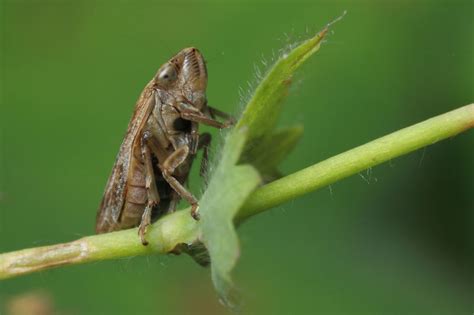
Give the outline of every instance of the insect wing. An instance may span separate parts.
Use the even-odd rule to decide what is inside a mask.
[[[155,104],[154,89],[152,88],[153,80],[145,87],[136,104],[133,116],[129,123],[125,137],[122,143],[110,176],[107,183],[102,201],[97,214],[96,225],[96,232],[101,233],[113,231],[119,220],[125,199],[127,183],[134,144],[139,137],[148,118],[152,111]]]

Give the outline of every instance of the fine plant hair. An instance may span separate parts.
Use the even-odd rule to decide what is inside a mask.
[[[208,167],[207,179],[200,198],[201,220],[196,222],[189,214],[189,208],[164,216],[150,226],[147,235],[149,246],[143,246],[137,238],[137,228],[99,235],[87,236],[67,243],[31,248],[0,254],[0,279],[11,278],[56,267],[152,254],[188,254],[202,265],[209,265],[210,259],[211,278],[221,301],[230,308],[238,310],[240,303],[231,274],[240,255],[239,242],[235,229],[246,220],[258,214],[316,190],[327,187],[332,195],[332,184],[347,177],[356,175],[369,184],[377,181],[371,168],[385,162],[391,163],[392,159],[450,138],[474,127],[474,104],[470,104],[394,132],[306,167],[284,177],[278,171],[278,166],[296,144],[303,133],[301,125],[277,130],[277,121],[294,74],[306,60],[318,51],[331,26],[339,17],[319,32],[303,41],[292,44],[279,51],[271,58],[261,58],[265,71],[256,66],[253,83],[249,83],[249,90],[243,90],[241,112],[234,128],[216,137],[219,142]]]

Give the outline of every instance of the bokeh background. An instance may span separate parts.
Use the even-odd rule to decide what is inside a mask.
[[[474,5],[472,1],[233,1],[225,2],[163,1],[49,1],[1,0],[1,87],[0,252],[67,241],[93,233],[96,210],[138,94],[160,65],[185,46],[197,46],[207,58],[209,75],[208,99],[215,107],[238,114],[242,104],[239,88],[245,92],[255,76],[254,64],[263,69],[262,61],[290,43],[304,39],[347,10],[346,18],[336,24],[320,51],[298,72],[281,121],[282,127],[300,123],[305,126],[305,136],[281,168],[287,174],[401,128],[472,102],[474,82]],[[242,255],[234,276],[244,299],[243,314],[471,314],[473,310],[474,134],[469,132],[366,171],[253,218],[240,227]],[[187,256],[156,256],[131,258],[56,269],[0,282],[0,314],[25,301],[39,300],[58,314],[228,314],[212,289],[209,270],[199,267]],[[199,179],[193,174],[191,188],[199,193]]]

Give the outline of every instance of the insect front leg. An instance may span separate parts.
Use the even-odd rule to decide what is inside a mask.
[[[165,161],[162,166],[163,177],[170,185],[182,198],[186,199],[191,206],[191,214],[195,220],[199,220],[198,209],[198,201],[173,175],[176,168],[185,161],[189,154],[189,146],[181,146],[168,157]]]
[[[225,120],[224,124],[225,123],[229,125],[234,125],[236,121],[235,120],[232,116],[211,106],[207,106],[207,111],[208,109],[209,114],[212,118],[219,117],[223,118]]]
[[[144,132],[141,143],[141,148],[143,160],[145,168],[145,185],[147,192],[147,204],[142,216],[138,231],[141,241],[143,245],[147,245],[148,241],[144,238],[148,227],[151,223],[151,218],[153,207],[157,205],[160,201],[158,190],[156,186],[156,180],[154,175],[152,161],[152,157],[150,149],[148,142],[151,136],[150,132]]]
[[[207,116],[199,110],[192,106],[186,103],[181,102],[178,106],[180,113],[182,119],[188,120],[193,122],[200,123],[210,126],[221,129],[229,127],[232,125],[230,122],[226,122],[222,123],[212,118]]]
[[[167,212],[168,213],[172,213],[175,211],[180,199],[180,198],[179,194],[175,191],[173,189],[171,199]]]
[[[199,132],[199,124],[195,122],[191,122],[190,139],[189,145],[190,149],[190,154],[195,155],[197,152],[199,148],[200,137]]]

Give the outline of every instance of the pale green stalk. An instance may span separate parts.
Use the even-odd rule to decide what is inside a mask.
[[[256,190],[249,198],[238,214],[237,219],[242,220],[302,195],[328,185],[346,177],[356,174],[361,171],[420,148],[433,144],[474,127],[474,103],[438,116],[388,135],[333,157],[275,181]],[[168,253],[181,243],[190,244],[199,238],[199,224],[194,221],[189,214],[189,208],[164,217],[151,226],[148,236],[150,242],[149,246],[143,246],[138,238],[137,229],[132,229],[100,235],[88,236],[69,243],[26,249],[3,254],[0,254],[0,280],[55,267],[96,261],[157,253]]]

